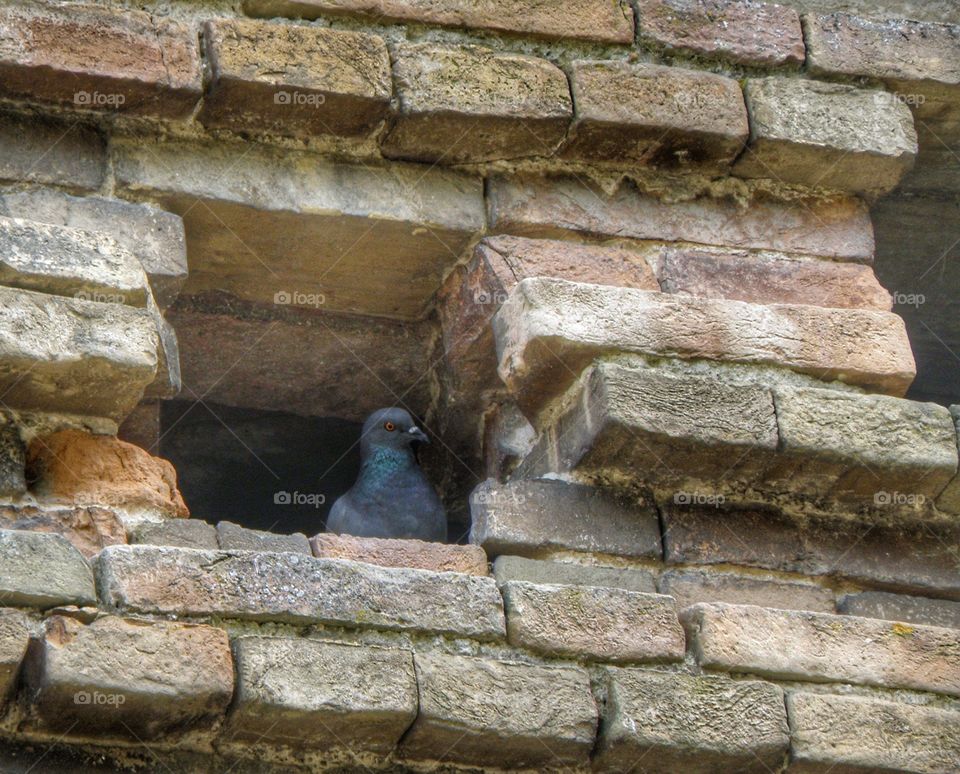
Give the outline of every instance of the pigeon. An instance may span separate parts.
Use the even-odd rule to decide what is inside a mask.
[[[427,435],[418,428],[408,411],[398,408],[387,408],[374,411],[364,423],[361,438],[361,468],[354,485],[334,503],[327,521],[327,532],[363,537],[416,539],[444,543],[447,538],[447,521],[444,509],[435,491],[419,466],[411,446],[414,441],[429,442]]]

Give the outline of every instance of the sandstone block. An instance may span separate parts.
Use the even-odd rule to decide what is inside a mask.
[[[572,116],[572,106],[566,77],[560,69],[546,60],[524,55],[502,54],[481,46],[445,47],[428,43],[401,45],[394,55],[395,84],[399,105],[389,131],[380,144],[386,157],[445,163],[472,162],[551,155],[563,139]]]
[[[201,73],[199,55],[193,31],[185,25],[138,10],[70,4],[62,6],[7,7],[0,16],[0,67],[3,73],[4,96],[30,101],[58,103],[79,109],[153,115],[167,118],[183,118],[189,114],[201,96]]]
[[[93,572],[82,554],[61,535],[13,530],[0,529],[0,596],[5,604],[14,606],[47,608],[59,605],[84,605],[96,603]]]
[[[733,672],[743,672],[776,678],[818,682],[833,681],[892,688],[903,688],[960,695],[960,654],[956,646],[956,630],[820,613],[769,609],[746,605],[698,604],[683,611],[682,616],[697,661],[705,667]]]
[[[649,503],[631,503],[609,491],[580,484],[545,479],[541,480],[519,480],[500,485],[493,481],[484,482],[470,496],[472,523],[470,541],[483,547],[488,555],[512,554],[533,557],[551,550],[585,551],[640,557],[660,557],[662,553],[657,512]]]
[[[19,496],[28,490],[25,476],[26,450],[18,428],[13,419],[4,412],[0,412],[0,496],[7,497]]]
[[[493,176],[488,179],[490,226],[493,231],[529,237],[562,238],[571,232],[593,236],[692,242],[740,248],[771,249],[870,263],[874,249],[873,230],[866,205],[858,199],[839,195],[782,202],[758,197],[743,209],[730,200],[705,198],[671,203],[640,193],[628,186],[620,186],[612,195],[578,178],[547,179],[527,175]]]
[[[960,602],[875,591],[865,591],[858,593],[846,595],[838,600],[838,611],[845,614],[861,617],[900,621],[956,629],[960,629]]]
[[[22,662],[27,651],[31,630],[31,622],[21,611],[10,609],[0,609],[0,708],[5,707],[7,700],[11,695],[15,688],[20,671]]]
[[[656,587],[652,573],[646,570],[622,569],[553,561],[537,560],[514,556],[499,556],[494,563],[494,576],[501,586],[511,581],[519,581],[540,585],[548,584],[553,585],[589,586],[613,588],[649,594],[656,593]]]
[[[803,64],[806,55],[799,14],[792,8],[772,3],[740,0],[639,0],[637,7],[640,43],[670,53],[679,53],[751,66],[766,67]]]
[[[522,581],[507,581],[502,588],[507,619],[507,633],[510,644],[550,655],[621,663],[682,660],[685,648],[684,632],[677,619],[676,605],[671,597],[596,586],[541,585]]]
[[[34,725],[45,732],[81,734],[85,733],[143,741],[161,738],[177,731],[207,727],[224,714],[233,693],[234,677],[227,632],[205,625],[125,620],[118,617],[103,617],[86,626],[73,619],[56,616],[47,620],[45,635],[32,646],[25,675]]]
[[[205,50],[211,71],[211,79],[199,119],[208,126],[299,135],[331,134],[348,135],[366,134],[373,130],[386,114],[392,93],[390,60],[384,40],[374,35],[326,28],[275,24],[249,20],[224,19],[205,23],[204,31]]]
[[[100,303],[0,287],[0,360],[3,364],[0,389],[8,406],[21,409],[81,414],[120,420],[135,406],[157,371],[157,335],[154,322],[149,312],[118,304]]]
[[[101,185],[106,169],[106,152],[104,139],[96,130],[58,120],[8,115],[0,118],[0,180],[22,183],[29,182],[59,185],[74,191],[93,191]]]
[[[278,307],[299,307],[413,319],[422,316],[446,271],[485,223],[481,179],[438,169],[426,170],[406,165],[375,166],[334,164],[305,153],[259,148],[168,143],[148,147],[141,142],[118,141],[114,146],[117,187],[128,197],[153,200],[184,217],[192,268],[183,292],[225,291],[244,299]]]
[[[659,592],[674,597],[680,610],[691,605],[704,602],[730,603],[744,605],[753,605],[770,608],[804,610],[819,612],[834,613],[836,609],[833,592],[820,586],[809,583],[782,581],[724,572],[720,573],[677,570],[669,570],[661,575],[659,581]],[[736,524],[731,527],[736,530]]]
[[[417,715],[418,696],[412,656],[410,651],[351,645],[298,638],[242,636],[233,641],[237,667],[237,693],[225,729],[226,740],[252,743],[285,745],[297,748],[345,748],[354,753],[367,752],[390,753]]]
[[[104,505],[130,510],[144,510],[176,517],[187,517],[189,512],[177,488],[175,470],[169,462],[151,455],[140,448],[108,436],[96,436],[77,430],[65,430],[34,439],[28,448],[28,465],[34,480],[33,490],[40,497],[51,502],[81,505]]]
[[[960,765],[960,713],[929,706],[917,706],[867,697],[823,695],[797,691],[787,694],[787,706],[791,730],[791,771],[813,773],[828,769],[833,772],[906,771],[928,774],[956,771]]]
[[[479,576],[489,576],[487,556],[481,547],[469,545],[451,545],[414,540],[365,538],[327,533],[319,533],[309,540],[315,557],[327,559],[344,559],[382,566],[426,570],[437,572],[453,572]]]
[[[550,768],[558,765],[572,767],[585,765],[594,741],[597,713],[587,671],[576,667],[558,667],[438,654],[416,654],[414,658],[420,695],[419,713],[400,750],[401,757],[507,768]]]
[[[715,74],[664,66],[604,61],[579,61],[572,64],[571,81],[577,117],[571,127],[571,136],[563,151],[563,156],[598,161],[628,162],[668,168],[692,165],[722,168],[731,164],[745,144],[749,131],[746,108],[739,84],[733,79]]]
[[[28,531],[61,535],[88,559],[94,557],[106,545],[126,544],[126,532],[120,517],[114,510],[97,506],[60,508],[47,506],[41,507],[30,505],[0,505],[0,529]]]
[[[701,774],[717,771],[760,772],[775,770],[781,763],[789,742],[783,694],[778,686],[754,680],[734,680],[717,676],[698,676],[631,669],[614,669],[610,673],[605,723],[599,739],[595,765],[599,771],[625,771],[641,762],[644,771],[666,774],[679,771]]]
[[[465,575],[380,567],[357,562],[319,559],[294,553],[215,552],[140,545],[104,549],[98,560],[98,572],[105,601],[124,611],[184,615],[208,615],[245,620],[327,624],[339,626],[417,631],[492,640],[504,637],[503,605],[494,580]]]
[[[751,118],[751,135],[748,149],[735,166],[733,174],[753,178],[771,178],[790,183],[861,192],[885,193],[893,189],[914,163],[918,146],[911,113],[906,105],[890,99],[885,92],[862,90],[851,86],[791,78],[748,79],[744,91]]]
[[[144,522],[137,526],[129,536],[129,543],[140,544],[214,550],[219,548],[217,529],[212,525],[199,519],[172,519],[159,522]]]
[[[311,547],[306,537],[302,533],[290,534],[279,534],[265,531],[249,529],[226,521],[221,521],[216,526],[219,548],[226,551],[256,551],[289,552],[311,555]]]
[[[267,17],[286,16],[312,19],[327,14],[356,15],[381,21],[409,22],[534,35],[539,37],[583,40],[614,43],[629,43],[633,41],[633,15],[628,3],[599,0],[560,0],[547,6],[528,0],[497,0],[483,5],[467,0],[320,0],[243,0],[244,11],[250,15]]]
[[[960,514],[960,471],[958,474],[946,487],[936,502],[938,508],[949,513]],[[960,405],[955,405],[950,407],[950,411],[955,427],[959,447],[960,445]]]

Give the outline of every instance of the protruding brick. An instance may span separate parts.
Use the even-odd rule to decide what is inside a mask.
[[[8,7],[0,14],[0,66],[4,96],[31,101],[57,103],[78,109],[154,115],[170,119],[188,116],[201,96],[201,73],[195,33],[187,26],[143,11],[78,4]]]
[[[98,574],[104,601],[126,612],[211,616],[244,620],[327,624],[339,626],[417,631],[492,640],[504,637],[502,602],[494,580],[465,575],[380,567],[357,562],[313,558],[294,553],[250,552],[230,553],[138,545],[107,548],[98,557]]]
[[[0,533],[0,597],[4,604],[17,606],[47,608],[59,605],[86,605],[95,603],[96,597],[93,574],[82,554],[61,535],[2,529]]]
[[[394,57],[395,85],[400,105],[390,130],[381,144],[384,156],[442,163],[472,162],[551,155],[563,139],[572,116],[572,106],[566,77],[560,69],[546,60],[524,55],[497,53],[491,49],[475,46],[452,48],[426,43],[399,46]]]
[[[657,591],[653,575],[650,571],[642,569],[624,569],[555,561],[537,560],[514,556],[499,556],[494,563],[494,576],[501,586],[511,581],[519,581],[541,585],[597,586],[651,594]]]
[[[641,43],[669,53],[677,53],[759,67],[770,67],[802,64],[805,58],[805,49],[799,14],[792,8],[772,3],[749,0],[640,0],[637,5],[639,37]]]
[[[710,73],[655,65],[605,61],[579,61],[572,64],[571,81],[576,113],[569,142],[564,147],[563,156],[598,161],[629,162],[667,168],[704,165],[713,168],[725,168],[737,157],[748,136],[747,112],[739,84],[733,79]]]
[[[91,559],[106,546],[126,543],[126,531],[119,514],[113,509],[94,505],[83,507],[51,507],[45,504],[41,507],[24,504],[20,505],[0,505],[0,528],[5,529],[62,535],[86,558]]]
[[[211,79],[199,119],[208,126],[296,135],[336,134],[356,135],[370,133],[386,115],[392,92],[389,54],[383,39],[370,34],[310,26],[275,24],[249,20],[223,19],[206,23],[204,30],[204,44],[211,71]]]
[[[629,4],[620,0],[558,0],[547,6],[532,0],[498,0],[481,6],[472,0],[329,0],[243,0],[244,11],[250,15],[267,17],[286,16],[311,19],[326,15],[356,15],[378,21],[396,21],[534,35],[547,38],[584,40],[612,43],[629,43],[633,41],[633,14]]]
[[[956,601],[911,596],[875,591],[867,591],[846,595],[838,601],[838,610],[842,613],[862,617],[899,621],[956,629],[960,630],[960,602]]]
[[[224,741],[293,746],[297,749],[345,748],[354,754],[371,752],[390,753],[416,716],[418,700],[412,653],[404,650],[359,646],[297,638],[242,636],[234,641],[234,650],[237,666],[237,692],[224,733]]]
[[[491,557],[507,553],[534,557],[553,550],[585,551],[639,557],[660,557],[662,553],[657,510],[648,503],[630,502],[610,491],[579,484],[544,479],[540,480],[520,480],[501,485],[493,481],[484,482],[470,496],[472,521],[471,542],[482,546]]]
[[[686,609],[681,615],[698,663],[707,668],[755,674],[781,679],[819,682],[832,681],[891,688],[901,688],[960,695],[960,660],[956,630],[847,616],[724,604],[698,604]]]
[[[4,708],[16,685],[21,668],[21,664],[26,653],[31,632],[31,623],[21,611],[10,609],[0,609],[0,709]]]
[[[132,544],[139,544],[215,550],[219,547],[217,531],[213,525],[199,519],[171,519],[160,522],[146,522],[139,525],[132,531],[129,541]]]
[[[68,123],[60,120],[5,115],[0,118],[0,180],[58,185],[73,191],[91,191],[101,187],[106,167],[106,152],[104,139],[97,131],[72,121]]]
[[[101,735],[138,741],[153,740],[181,731],[208,727],[223,715],[232,696],[235,678],[226,631],[203,625],[125,620],[118,617],[103,617],[86,626],[71,618],[56,616],[47,620],[45,636],[32,647],[25,676],[32,710],[30,724],[45,732]]]
[[[753,605],[772,608],[834,613],[836,609],[833,591],[816,584],[772,579],[726,572],[704,572],[685,570],[670,570],[661,575],[659,581],[659,592],[675,597],[679,610],[701,602],[717,602]],[[729,527],[736,532],[738,526],[734,524]],[[718,514],[718,519],[724,518]]]
[[[860,192],[884,193],[893,189],[913,165],[917,152],[917,138],[909,108],[881,91],[864,90],[842,84],[825,83],[795,78],[748,79],[745,89],[751,129],[750,144],[734,168],[734,174],[750,178],[770,178],[788,183]]]
[[[440,572],[454,572],[480,576],[489,576],[487,557],[482,548],[470,545],[452,545],[416,540],[365,538],[321,532],[309,540],[315,557],[330,559],[344,559],[387,567],[402,567]]]
[[[814,774],[827,770],[841,774],[872,771],[907,771],[922,774],[942,774],[960,769],[960,713],[936,707],[906,704],[869,697],[790,692],[786,697],[791,733],[791,773]]]
[[[551,767],[576,767],[585,765],[593,744],[597,720],[597,711],[591,691],[589,673],[578,667],[548,666],[437,654],[416,653],[414,658],[420,697],[418,718],[402,742],[401,757],[516,769]]]
[[[227,521],[220,521],[216,527],[219,545],[222,550],[231,551],[257,551],[290,552],[312,555],[310,545],[305,535],[300,533],[292,534],[279,534],[266,531],[249,529]]]
[[[684,653],[684,634],[677,618],[676,605],[672,597],[597,586],[540,585],[521,581],[509,581],[502,586],[507,619],[507,631],[510,644],[549,655],[623,663],[681,661]]]
[[[640,763],[646,773],[665,774],[681,771],[734,771],[758,774],[775,770],[780,766],[789,741],[783,695],[779,687],[764,682],[629,669],[610,670],[606,715],[594,763],[598,771],[623,772]]]

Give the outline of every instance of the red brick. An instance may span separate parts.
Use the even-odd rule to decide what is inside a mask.
[[[0,88],[4,96],[34,101],[67,104],[77,108],[178,118],[188,116],[201,96],[201,72],[195,34],[185,25],[135,10],[79,5],[11,7],[0,10]]]
[[[402,567],[440,572],[455,572],[486,577],[489,573],[486,553],[478,546],[449,545],[413,540],[366,538],[326,533],[319,533],[309,540],[314,556],[327,559],[344,559],[387,567]]]

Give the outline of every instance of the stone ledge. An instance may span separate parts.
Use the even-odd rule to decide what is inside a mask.
[[[875,591],[865,591],[843,596],[838,601],[838,611],[845,614],[863,617],[905,622],[956,629],[960,631],[960,601],[936,599]]]
[[[834,593],[830,589],[811,583],[778,580],[728,572],[705,572],[693,570],[667,570],[660,575],[658,583],[659,593],[673,596],[681,610],[694,604],[705,602],[755,605],[770,608],[804,610],[829,613],[836,613]],[[722,515],[718,513],[718,519],[723,519]]]
[[[494,576],[501,587],[512,580],[542,585],[587,586],[602,587],[649,594],[657,593],[653,572],[643,569],[624,569],[574,563],[530,559],[522,557],[501,555],[494,561]]]
[[[321,532],[309,540],[314,556],[325,559],[341,559],[361,562],[387,567],[427,570],[434,572],[454,572],[477,576],[489,576],[487,556],[481,547],[453,545],[414,540],[363,538]]]

